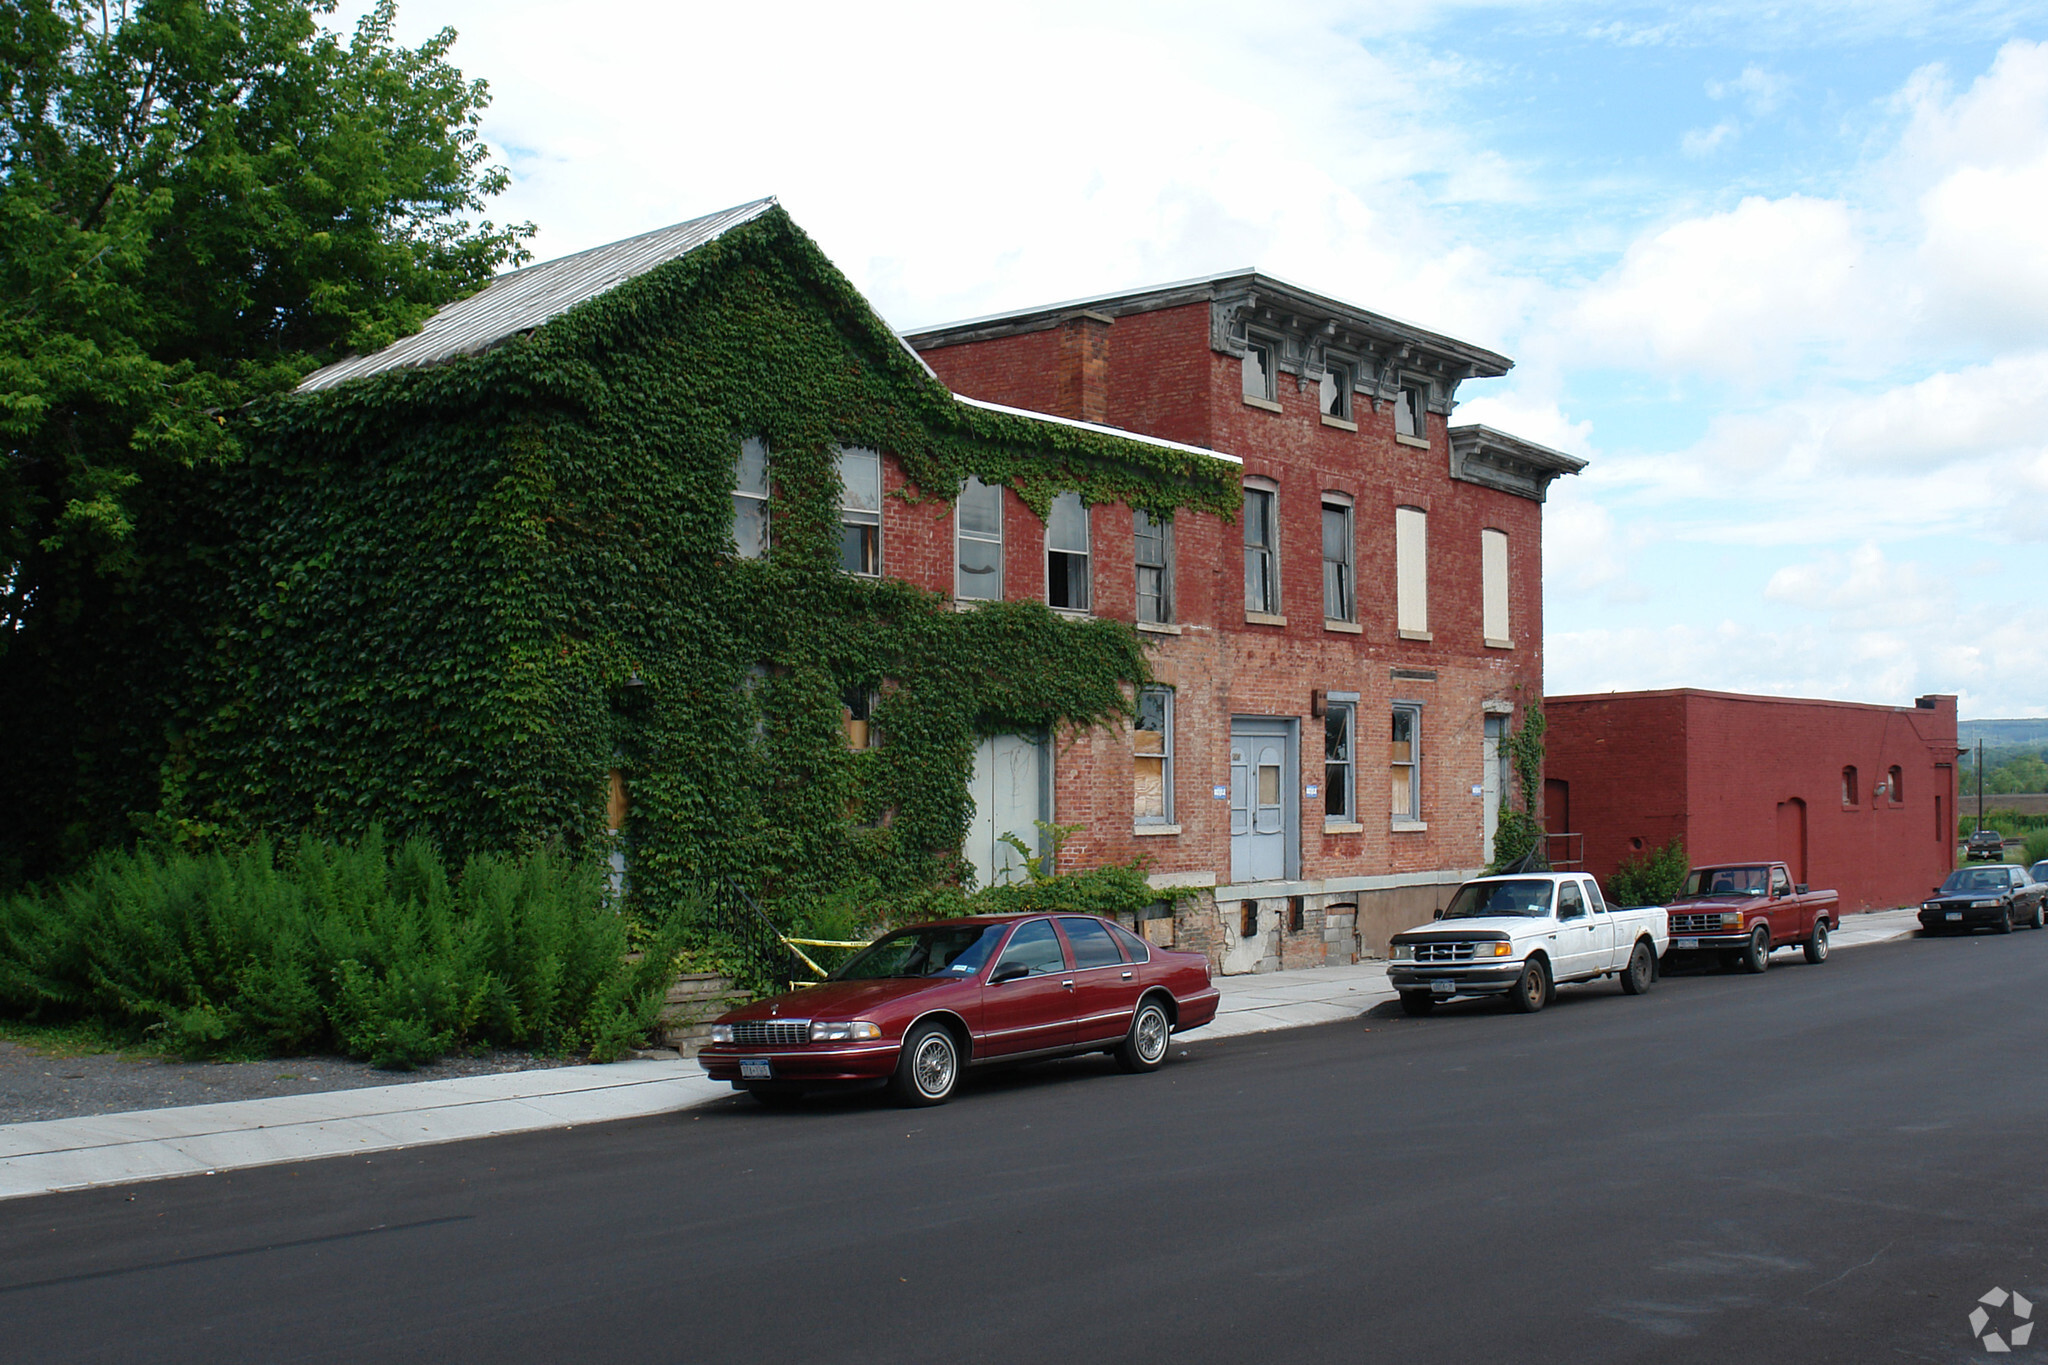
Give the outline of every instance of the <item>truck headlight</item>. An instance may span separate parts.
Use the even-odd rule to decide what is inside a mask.
[[[1738,911],[1721,912],[1720,919],[1720,926],[1724,929],[1739,929],[1743,927],[1743,914]]]
[[[1475,951],[1475,957],[1487,957],[1498,958],[1511,956],[1512,950],[1512,944],[1508,942],[1495,942],[1478,944]]]
[[[729,1024],[712,1024],[711,1029],[711,1042],[715,1044],[721,1043],[728,1044],[733,1043],[734,1033],[733,1026]]]
[[[861,1041],[877,1039],[882,1035],[879,1026],[869,1021],[836,1022],[814,1021],[810,1027],[809,1037],[812,1042],[843,1041]]]
[[[1393,944],[1391,950],[1391,961],[1413,961],[1415,953],[1414,944]]]

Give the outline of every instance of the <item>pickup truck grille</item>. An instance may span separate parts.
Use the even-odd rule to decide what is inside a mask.
[[[1692,914],[1674,914],[1669,916],[1669,933],[1674,934],[1694,934],[1706,932],[1717,932],[1722,928],[1720,912]]]
[[[1472,961],[1474,954],[1474,944],[1470,942],[1432,942],[1415,944],[1415,961],[1419,963],[1426,962],[1455,962]]]
[[[771,1020],[767,1021],[741,1021],[733,1024],[733,1043],[740,1045],[756,1045],[787,1046],[807,1043],[809,1036],[809,1020]]]

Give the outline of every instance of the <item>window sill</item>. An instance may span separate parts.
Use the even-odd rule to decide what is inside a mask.
[[[1178,624],[1140,621],[1135,623],[1136,629],[1141,632],[1178,636],[1182,633],[1182,628]]]
[[[1133,833],[1135,837],[1178,836],[1182,831],[1182,827],[1178,824],[1157,824],[1153,825],[1134,825]]]
[[[1394,437],[1398,443],[1409,446],[1424,449],[1429,448],[1429,441],[1425,438],[1411,436],[1397,432]]]
[[[954,611],[963,612],[977,610],[999,599],[969,599],[956,597],[953,601],[952,606]]]
[[[1247,406],[1277,413],[1282,411],[1280,404],[1275,401],[1247,394],[1243,398],[1243,403]]]
[[[1426,832],[1428,828],[1427,823],[1422,821],[1408,821],[1394,820],[1391,825],[1392,832],[1401,833]]]
[[[1423,642],[1433,642],[1433,634],[1427,631],[1415,631],[1403,629],[1396,631],[1398,639]]]
[[[1511,650],[1515,648],[1513,642],[1505,639],[1485,638],[1483,642],[1486,648],[1496,649]]]
[[[1359,429],[1356,422],[1328,414],[1321,414],[1321,424],[1327,426],[1350,432],[1355,432]]]
[[[1362,626],[1357,623],[1325,618],[1324,627],[1325,631],[1353,634],[1362,634]]]
[[[1048,606],[1055,615],[1068,620],[1080,622],[1094,619],[1090,611],[1083,609],[1073,609]]]
[[[1288,623],[1288,619],[1283,615],[1262,613],[1247,611],[1244,618],[1247,624],[1278,626],[1285,627]]]
[[[1359,823],[1341,822],[1326,822],[1322,830],[1326,834],[1355,834],[1364,832],[1365,826]]]

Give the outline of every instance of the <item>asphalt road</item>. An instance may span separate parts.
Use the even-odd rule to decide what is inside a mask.
[[[742,1099],[657,1119],[0,1204],[0,1359],[30,1361],[1198,1362],[1755,1361],[1983,1360],[1967,1316],[1994,1285],[2048,1307],[2047,1137],[2048,932],[1873,945],[1812,968],[1783,953],[1766,976],[1677,976],[1637,999],[1610,985],[1565,989],[1545,1014],[1521,1018],[1482,1001],[1413,1021],[1385,1009],[1358,1022],[1182,1047],[1159,1074],[1128,1078],[1096,1058],[979,1079],[947,1108],[904,1112],[864,1099],[770,1113]],[[2010,1357],[2048,1352],[2048,1326]]]

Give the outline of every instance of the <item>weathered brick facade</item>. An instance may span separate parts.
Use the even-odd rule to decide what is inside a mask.
[[[907,339],[956,393],[1203,447],[1241,460],[1247,481],[1277,491],[1279,611],[1253,614],[1247,607],[1244,527],[1191,513],[1175,520],[1171,623],[1146,629],[1159,681],[1174,690],[1172,823],[1148,828],[1134,823],[1132,734],[1124,729],[1062,737],[1054,756],[1053,819],[1083,828],[1064,853],[1068,867],[1147,856],[1157,885],[1178,895],[1174,917],[1147,926],[1234,972],[1347,961],[1382,952],[1391,933],[1427,918],[1457,883],[1485,864],[1486,717],[1514,716],[1542,691],[1541,502],[1549,481],[1581,462],[1481,428],[1450,429],[1447,417],[1461,379],[1505,372],[1506,358],[1249,274],[914,332]],[[1234,879],[1230,792],[1233,717],[1288,721],[1296,757],[1285,876]],[[1132,509],[1112,504],[1090,509],[1094,614],[1137,621]],[[926,504],[890,513],[903,553],[887,570],[950,592],[954,570],[947,510]],[[1347,819],[1325,818],[1324,728],[1314,694],[1356,694],[1354,803]],[[1426,513],[1428,631],[1397,632],[1395,508]],[[1005,596],[1044,598],[1047,580],[1043,524],[1011,494],[1005,494]],[[1324,619],[1324,500],[1351,505],[1356,603],[1349,622]],[[1389,772],[1391,709],[1398,701],[1420,708],[1420,819],[1394,820]],[[1481,531],[1506,534],[1508,641],[1489,647],[1482,626]],[[1427,395],[1424,436],[1397,436],[1395,409],[1404,383]],[[1246,396],[1246,339],[1271,347],[1272,396]],[[1325,372],[1354,379],[1343,417],[1324,413]]]
[[[1957,701],[1952,695],[1923,696],[1911,708],[1676,690],[1547,698],[1546,804],[1550,828],[1582,836],[1585,869],[1605,880],[1625,861],[1681,837],[1694,864],[1781,858],[1797,880],[1839,891],[1844,912],[1915,904],[1948,873],[1955,856]]]

